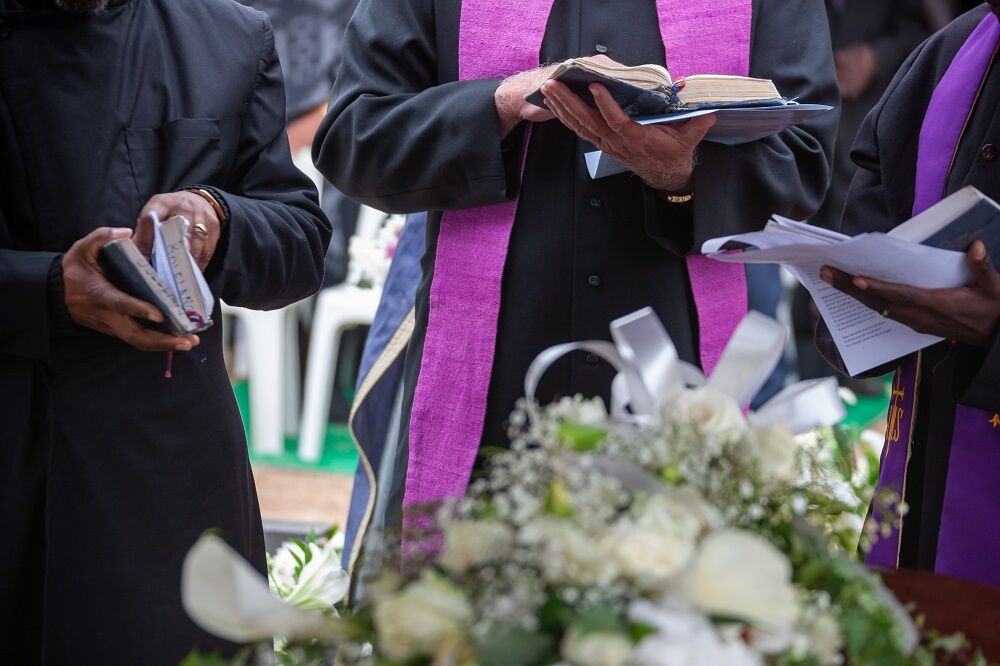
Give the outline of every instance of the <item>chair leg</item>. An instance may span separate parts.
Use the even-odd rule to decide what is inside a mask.
[[[315,312],[307,364],[302,416],[298,449],[299,457],[305,462],[315,462],[321,457],[328,421],[341,328],[338,315],[325,305],[325,300],[321,295]]]
[[[280,387],[285,378],[284,325],[284,312],[274,311],[270,312],[253,312],[246,317],[249,358],[251,438],[253,449],[261,454],[278,455],[284,451],[283,402],[284,395]]]
[[[283,322],[285,358],[284,375],[282,379],[282,388],[284,392],[284,398],[283,431],[286,436],[295,437],[298,433],[300,414],[300,397],[301,397],[298,323],[300,311],[293,306],[283,311]]]

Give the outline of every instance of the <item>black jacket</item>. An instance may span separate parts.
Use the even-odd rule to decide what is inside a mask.
[[[284,91],[271,28],[264,15],[228,0],[117,0],[102,15],[83,17],[62,12],[47,0],[0,0],[0,304],[0,535],[0,663],[175,664],[195,645],[211,650],[225,645],[197,631],[180,606],[180,565],[187,550],[203,530],[218,527],[238,550],[263,568],[262,531],[243,429],[224,365],[220,323],[202,335],[202,344],[190,354],[174,354],[172,379],[164,378],[165,355],[139,352],[117,340],[70,324],[59,294],[59,258],[77,240],[99,226],[132,226],[143,203],[153,194],[195,184],[216,187],[232,215],[206,274],[216,296],[233,305],[273,309],[307,296],[319,287],[330,230],[310,181],[292,165],[285,133]]]

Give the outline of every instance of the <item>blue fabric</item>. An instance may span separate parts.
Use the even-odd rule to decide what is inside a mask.
[[[408,215],[393,258],[378,310],[368,335],[362,358],[357,384],[359,388],[413,307],[417,289],[421,276],[420,260],[424,252],[426,232],[426,213]],[[401,381],[405,352],[398,356],[361,403],[357,404],[352,426],[354,436],[376,474],[381,464],[393,401]],[[344,567],[348,566],[355,538],[363,520],[372,488],[363,466],[359,464],[355,479],[345,532]]]

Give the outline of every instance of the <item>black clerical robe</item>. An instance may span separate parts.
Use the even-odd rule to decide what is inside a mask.
[[[934,88],[969,35],[982,20],[988,8],[984,6],[966,14],[921,45],[904,64],[859,133],[851,155],[859,168],[849,194],[841,230],[852,235],[867,231],[887,231],[910,218],[913,205],[918,142],[921,125]],[[905,489],[909,513],[904,517],[900,543],[899,566],[934,570],[956,408],[959,403],[978,409],[1000,412],[1000,335],[989,350],[945,342],[923,352]],[[1000,199],[1000,162],[997,158],[1000,141],[1000,72],[995,57],[978,101],[966,126],[948,180],[947,195],[969,184],[995,199]],[[990,472],[1000,479],[1000,452],[995,470]]]
[[[206,275],[215,295],[234,305],[272,309],[309,295],[319,286],[329,227],[317,204],[314,187],[291,163],[284,127],[284,94],[270,26],[262,13],[225,0],[120,0],[99,16],[80,17],[56,9],[52,2],[0,0],[0,308],[0,636],[0,664],[176,664],[193,646],[209,651],[227,646],[195,629],[180,605],[180,569],[185,553],[204,530],[214,528],[259,568],[264,569],[262,529],[242,424],[223,362],[221,312],[194,352],[173,354],[172,380],[164,377],[166,354],[140,352],[115,339],[71,324],[61,298],[60,256],[77,240],[99,226],[131,227],[149,196],[191,185],[212,186],[231,214]]]
[[[556,120],[533,126],[522,177],[519,172],[520,134],[501,143],[493,95],[500,79],[458,81],[457,58],[460,0],[363,0],[348,27],[343,63],[313,151],[319,168],[342,191],[361,202],[392,212],[429,210],[428,239],[417,300],[415,332],[406,358],[403,421],[395,478],[395,508],[401,503],[410,407],[419,370],[442,210],[477,207],[520,197],[504,271],[495,355],[485,421],[483,443],[503,445],[507,440],[505,423],[523,390],[524,375],[532,359],[546,347],[565,341],[608,338],[610,320],[648,305],[656,309],[685,360],[697,362],[698,338],[685,258],[710,237],[761,228],[773,211],[804,219],[819,207],[828,185],[836,114],[831,113],[767,139],[734,148],[705,142],[699,149],[693,205],[669,204],[631,173],[592,181],[582,155],[589,147]],[[750,76],[773,78],[783,94],[810,102],[836,104],[837,93],[824,6],[807,0],[754,0]],[[629,65],[666,62],[653,0],[554,0],[540,54],[542,63],[601,53]],[[593,355],[577,354],[554,364],[537,394],[544,402],[559,394],[608,395],[613,372]]]

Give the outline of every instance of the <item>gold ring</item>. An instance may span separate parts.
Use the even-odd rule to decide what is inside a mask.
[[[884,309],[881,314],[883,318],[888,318],[890,313],[889,309]]]
[[[209,235],[207,227],[201,223],[195,223],[192,228],[192,233],[199,233],[202,237],[207,238]]]

